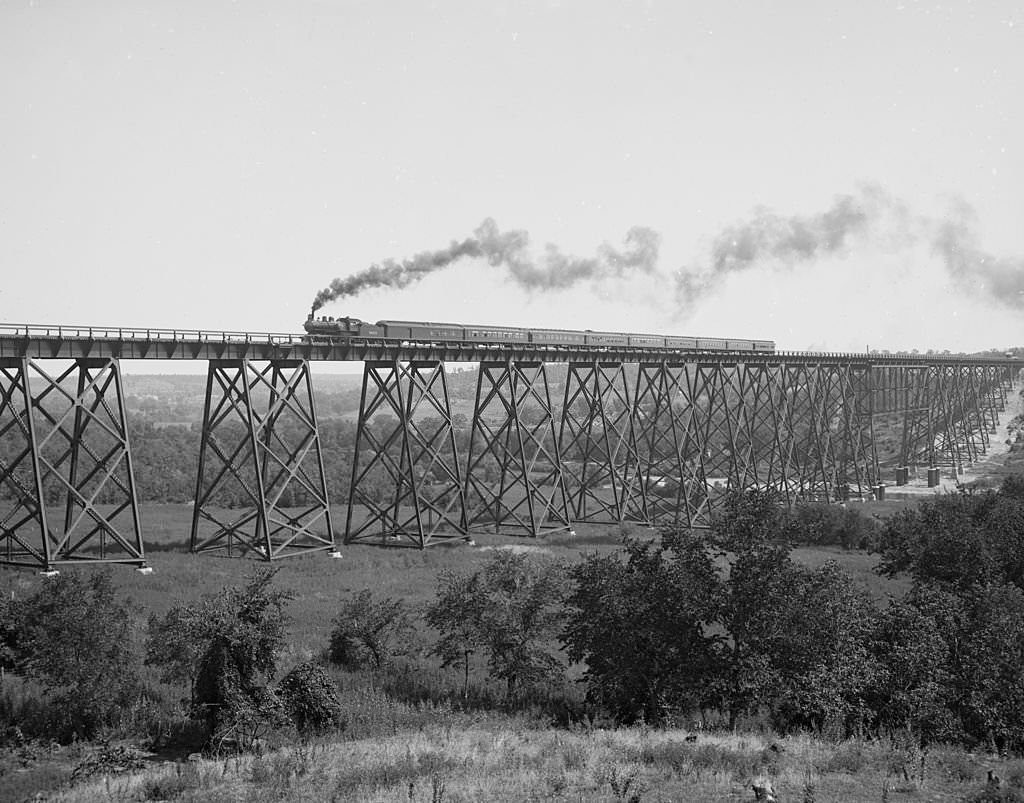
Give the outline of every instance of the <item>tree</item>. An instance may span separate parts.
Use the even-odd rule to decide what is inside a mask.
[[[442,658],[443,667],[458,666],[463,669],[463,698],[468,697],[472,657],[483,647],[486,641],[482,625],[486,595],[480,587],[481,573],[463,574],[447,571],[439,575],[437,598],[426,610],[425,621],[441,634],[432,652]]]
[[[708,685],[734,727],[740,714],[762,709],[771,713],[778,727],[821,726],[827,721],[843,725],[844,729],[856,728],[868,714],[864,695],[875,671],[863,641],[872,628],[872,606],[867,596],[853,587],[851,579],[834,563],[813,571],[792,562],[784,537],[786,516],[773,493],[758,491],[730,494],[720,513],[713,518],[709,542],[720,547],[729,567],[722,572],[719,610],[715,630],[719,669]]]
[[[790,543],[823,545],[828,544],[841,545],[844,549],[863,548],[871,544],[879,528],[874,519],[861,513],[851,506],[815,503],[796,505],[786,515],[786,538]]]
[[[721,706],[728,714],[730,727],[735,727],[739,715],[762,705],[769,705],[781,691],[781,672],[789,651],[795,648],[792,620],[795,613],[789,604],[789,594],[800,581],[799,572],[789,559],[785,549],[760,546],[742,551],[735,556],[722,583],[717,645],[720,668],[711,684]]]
[[[968,616],[965,629],[960,635],[964,647],[956,668],[964,700],[963,713],[965,730],[994,751],[1010,751],[1018,753],[1024,748],[1024,591],[1015,586],[1005,584],[985,587],[970,595],[968,601]]]
[[[707,550],[692,535],[663,530],[661,546],[626,538],[623,550],[612,555],[590,555],[569,572],[575,586],[567,599],[567,616],[562,638],[571,660],[586,664],[587,699],[625,723],[639,719],[659,725],[674,712],[702,704],[702,690],[714,670],[708,625],[716,618],[718,585],[715,567]]]
[[[3,595],[0,599],[0,678],[2,673],[16,668],[18,659],[18,652],[17,648],[19,636],[19,607],[12,595],[11,599]]]
[[[773,490],[732,491],[725,496],[719,509],[712,518],[710,540],[713,545],[726,552],[741,553],[768,548],[783,542],[786,531],[786,513],[777,494]]]
[[[311,662],[305,662],[292,669],[279,683],[276,690],[286,713],[300,734],[304,736],[322,733],[343,726],[343,720],[337,686],[321,666]]]
[[[334,621],[328,649],[328,658],[332,663],[349,668],[356,668],[371,662],[378,668],[389,661],[395,649],[395,644],[407,641],[414,631],[414,625],[404,601],[391,598],[376,600],[370,590],[364,590],[343,602]]]
[[[1024,475],[1020,474],[1015,474],[1005,477],[999,489],[1000,495],[1024,502]]]
[[[872,646],[881,668],[872,691],[871,705],[876,714],[876,724],[884,728],[910,731],[921,741],[958,741],[963,735],[956,713],[955,675],[952,669],[958,649],[957,634],[962,632],[964,611],[960,601],[955,595],[938,588],[919,587],[911,591],[905,599],[893,603],[880,615]]]
[[[880,570],[891,575],[906,571],[915,582],[909,595],[882,615],[874,648],[884,670],[876,689],[880,724],[908,726],[923,740],[962,740],[987,744],[992,750],[1017,750],[1024,742],[1024,643],[1024,500],[1018,497],[1019,482],[1005,482],[998,492],[944,497],[926,501],[890,520],[882,533]]]
[[[438,598],[428,609],[427,621],[440,632],[443,646],[437,651],[443,656],[463,655],[468,663],[469,657],[478,647],[487,654],[489,676],[505,682],[507,695],[511,697],[521,689],[556,676],[562,667],[553,645],[563,614],[562,602],[566,591],[565,568],[560,562],[547,558],[499,551],[480,571],[469,577],[455,573],[443,574],[439,581]]]
[[[203,605],[177,606],[168,611],[162,619],[154,615],[149,618],[145,663],[159,668],[162,680],[167,683],[188,682],[190,706],[195,706],[195,682],[201,658],[208,645],[195,635],[205,632],[207,624],[204,620],[206,609]]]
[[[882,555],[878,570],[890,575],[906,572],[919,583],[941,582],[963,589],[984,584],[1009,582],[1024,589],[1024,501],[1015,498],[1012,483],[1008,492],[989,492],[972,495],[946,495],[922,502],[913,509],[901,512],[887,521],[879,540]]]
[[[69,572],[47,579],[32,596],[11,606],[16,620],[17,637],[13,641],[17,667],[26,676],[40,681],[47,693],[51,714],[50,735],[60,740],[93,737],[101,726],[111,723],[135,690],[137,673],[128,608],[114,591],[109,570],[86,576]]]
[[[797,567],[794,586],[789,591],[788,618],[784,624],[793,639],[784,662],[780,662],[780,691],[771,708],[775,726],[785,730],[796,728],[828,729],[833,734],[845,736],[864,732],[874,716],[868,699],[881,667],[868,646],[876,624],[876,611],[870,598],[836,562],[830,561],[816,571]]]
[[[1009,583],[961,589],[946,585],[920,583],[900,603],[892,605],[882,617],[875,649],[884,668],[875,705],[882,726],[910,728],[922,741],[959,740],[985,744],[992,751],[1019,750],[1024,742],[1024,591]]]
[[[259,569],[244,587],[230,587],[213,595],[206,595],[198,604],[176,606],[161,620],[151,620],[147,649],[147,663],[163,667],[168,677],[189,677],[193,684],[191,715],[206,722],[210,744],[223,744],[231,738],[243,747],[248,747],[264,728],[280,721],[283,714],[280,703],[267,681],[274,673],[278,653],[284,645],[284,607],[294,594],[271,588],[276,569]]]

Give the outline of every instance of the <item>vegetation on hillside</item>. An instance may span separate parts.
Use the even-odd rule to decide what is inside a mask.
[[[1024,753],[1024,481],[1012,478],[997,492],[931,499],[877,527],[852,519],[843,509],[786,511],[766,492],[731,496],[707,537],[665,529],[657,539],[626,538],[618,550],[594,552],[569,565],[536,551],[495,550],[473,570],[440,572],[433,599],[420,607],[376,590],[351,591],[337,609],[323,612],[334,628],[314,656],[289,648],[291,589],[279,587],[273,571],[258,571],[246,583],[182,602],[142,623],[105,572],[69,573],[42,582],[32,595],[2,601],[2,661],[7,673],[0,705],[4,743],[12,755],[39,755],[62,744],[118,738],[151,750],[257,752],[311,740],[378,738],[434,720],[516,722],[576,729],[631,726],[741,732],[754,728],[787,740],[804,733],[923,756],[946,744],[1010,755]],[[868,545],[880,552],[882,572],[910,575],[910,592],[881,606],[834,562],[811,568],[795,562],[789,545],[794,539]],[[618,787],[639,793],[663,771],[660,758],[638,759],[636,771],[614,763]],[[129,769],[139,762],[100,741],[101,751],[81,756],[79,778],[106,763]],[[357,782],[367,793],[423,778],[418,758],[406,776],[396,770]],[[763,757],[744,762],[746,777],[763,770],[778,783],[793,783],[782,764]],[[567,771],[565,783],[615,793],[607,778]],[[446,784],[458,774],[448,758],[439,759],[430,776]],[[698,761],[686,742],[668,749],[681,768]],[[249,777],[277,772],[252,758]],[[599,745],[585,739],[577,749],[595,756]]]

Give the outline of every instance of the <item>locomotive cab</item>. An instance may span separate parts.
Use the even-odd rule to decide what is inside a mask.
[[[351,317],[338,318],[323,316],[318,319],[311,313],[304,324],[305,331],[311,335],[330,337],[339,337],[359,335],[363,323],[360,319]]]

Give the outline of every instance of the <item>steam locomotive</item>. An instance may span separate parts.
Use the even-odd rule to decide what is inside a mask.
[[[312,340],[326,340],[359,338],[380,339],[405,343],[447,343],[501,345],[534,345],[550,347],[594,347],[600,349],[623,347],[695,351],[716,351],[774,353],[775,341],[712,338],[558,329],[487,326],[417,321],[382,320],[372,324],[353,317],[316,317],[311,313],[303,327]]]

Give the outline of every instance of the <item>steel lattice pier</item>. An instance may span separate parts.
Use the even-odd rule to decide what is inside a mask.
[[[201,445],[190,543],[192,552],[251,552],[266,560],[323,550],[336,552],[323,459],[307,361],[273,361],[261,366],[245,359],[209,362]]]
[[[545,363],[510,361],[480,364],[466,473],[466,499],[469,526],[536,536],[544,531],[570,529],[566,486]]]
[[[463,482],[456,451],[450,403],[443,364],[437,361],[407,362],[365,362],[347,517],[345,543],[364,542],[422,547],[441,541],[466,537],[467,529]]]
[[[0,562],[50,570],[60,566],[87,563],[126,563],[144,567],[145,561],[119,365],[114,359],[78,359],[57,375],[47,372],[39,362],[25,358],[18,360],[0,358]]]
[[[636,522],[704,527],[728,489],[774,489],[788,503],[866,498],[924,468],[937,484],[940,472],[954,478],[986,453],[1020,370],[1012,361],[843,355],[582,355],[577,352],[505,355],[474,349],[420,349],[424,359],[404,359],[399,351],[365,362],[351,472],[344,541],[422,547],[489,531],[532,536],[571,529],[574,522]],[[120,562],[144,566],[145,559],[116,340],[90,336],[73,340],[74,349],[94,355],[61,360],[66,343],[59,337],[20,345],[22,356],[0,357],[0,563],[49,569],[73,563]],[[210,357],[190,544],[194,552],[248,553],[267,560],[319,551],[337,552],[308,360],[280,356],[292,343],[254,343],[248,338],[160,343],[138,338],[131,352],[162,359],[186,342]],[[465,431],[455,425],[444,357],[475,360],[478,370],[471,422]],[[49,350],[37,359],[24,352],[29,347]]]
[[[363,540],[369,523],[377,523],[377,542],[406,540],[423,547],[437,538],[422,528],[424,519],[445,524],[448,536],[461,536],[477,528],[530,536],[571,528],[573,522],[640,522],[705,527],[724,493],[734,489],[772,489],[790,504],[803,501],[834,502],[882,495],[886,470],[896,479],[908,467],[959,471],[984,453],[1017,371],[994,365],[925,364],[877,365],[865,360],[745,359],[704,356],[690,360],[630,363],[602,360],[568,363],[559,407],[554,406],[545,362],[480,362],[469,447],[460,458],[450,429],[451,411],[442,362],[389,364],[385,381],[367,363],[356,460],[350,494],[372,513],[359,527],[348,526],[345,543]],[[427,440],[413,422],[401,390],[405,375],[444,425]],[[444,468],[444,507],[414,491],[422,483],[420,461]],[[368,500],[370,466],[386,466],[388,495]],[[370,424],[385,400],[398,422],[376,439]],[[444,451],[432,445],[404,458],[396,446],[408,443],[444,443]],[[879,454],[878,439],[900,446]],[[462,459],[465,493],[457,494]],[[380,388],[374,396],[365,389],[370,378]],[[430,382],[415,379],[429,364]]]

